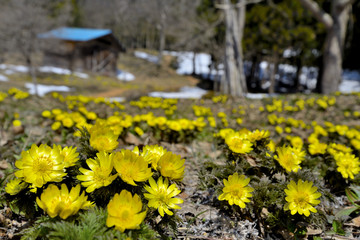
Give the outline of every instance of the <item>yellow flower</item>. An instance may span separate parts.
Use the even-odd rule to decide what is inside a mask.
[[[267,145],[267,149],[272,152],[275,152],[276,145],[274,141],[272,140],[271,139]]]
[[[313,207],[320,203],[320,200],[316,200],[321,196],[321,193],[317,192],[317,187],[313,186],[313,182],[299,180],[297,185],[293,180],[287,185],[287,189],[284,190],[286,194],[286,198],[285,199],[288,203],[284,206],[284,210],[290,210],[292,215],[299,213],[300,215],[304,215],[308,217],[310,215],[310,211],[315,213],[318,211]]]
[[[135,127],[134,130],[139,136],[142,136],[144,133],[144,131],[139,127]]]
[[[42,112],[42,116],[46,118],[50,118],[52,115],[50,111],[46,110]]]
[[[360,150],[360,140],[356,139],[351,139],[350,142],[353,147],[357,150]]]
[[[68,147],[62,148],[59,144],[58,146],[54,145],[53,148],[57,148],[56,147],[59,149],[60,153],[64,158],[64,162],[65,168],[67,168],[75,165],[76,163],[79,159],[79,153],[75,151],[78,149],[75,147]]]
[[[337,125],[336,124],[335,129],[338,134],[343,136],[344,135],[345,135],[349,128],[347,125]]]
[[[310,134],[310,135],[307,139],[310,144],[313,144],[319,142],[318,135],[314,133]]]
[[[343,178],[347,178],[354,179],[354,175],[358,174],[360,171],[360,163],[358,158],[353,155],[349,153],[338,153],[334,155],[334,157],[336,161],[337,167],[338,165],[337,171],[340,172]]]
[[[321,154],[325,154],[327,149],[327,144],[325,143],[315,142],[310,144],[309,143],[309,147],[308,149],[310,154],[312,155]]]
[[[314,128],[314,133],[317,135],[328,136],[328,132],[321,126],[319,125],[315,125]]]
[[[114,166],[116,170],[123,181],[133,186],[137,186],[134,181],[141,182],[148,180],[152,175],[151,168],[148,167],[148,162],[144,160],[143,156],[140,156],[129,150],[123,150],[120,152],[116,152],[114,156]]]
[[[49,216],[53,218],[59,215],[63,219],[65,219],[72,215],[76,214],[80,209],[86,209],[92,206],[92,202],[88,201],[84,191],[80,196],[80,186],[79,184],[71,189],[70,192],[65,184],[62,184],[60,190],[56,185],[50,184],[43,192],[40,197],[40,199],[36,197],[36,201],[39,207],[46,211]]]
[[[142,209],[142,203],[140,197],[136,194],[132,195],[131,193],[126,190],[122,190],[119,195],[118,193],[114,195],[113,199],[111,199],[107,207],[108,212],[108,216],[105,224],[109,227],[115,226],[115,230],[116,229],[120,231],[123,232],[127,229],[139,229],[141,224],[146,216],[146,211],[140,212]]]
[[[305,152],[295,148],[283,146],[284,147],[281,147],[277,148],[277,155],[275,156],[274,157],[285,170],[289,172],[294,171],[292,172],[297,172],[301,167],[299,165],[304,158],[305,154]]]
[[[63,126],[68,127],[66,128],[71,128],[74,124],[74,122],[70,117],[66,117],[61,120]]]
[[[292,136],[290,137],[289,135],[290,139],[290,143],[292,146],[292,147],[301,149],[303,145],[303,141],[302,141],[301,137],[297,136]]]
[[[323,110],[327,109],[328,105],[327,102],[322,99],[318,99],[317,101],[316,99],[316,102],[320,108],[325,109]]]
[[[158,209],[159,214],[163,217],[165,213],[169,215],[174,215],[169,209],[181,209],[181,207],[175,204],[182,204],[184,200],[177,198],[173,198],[181,192],[175,184],[169,185],[168,179],[163,180],[161,176],[156,183],[154,179],[150,177],[149,182],[150,186],[145,185],[145,190],[149,193],[144,193],[144,197],[149,201],[147,206]]]
[[[241,118],[237,118],[236,121],[237,124],[240,125],[243,123],[243,119]]]
[[[283,128],[279,126],[277,126],[276,125],[275,130],[278,134],[282,134],[283,132]]]
[[[34,143],[30,150],[21,152],[21,158],[15,162],[15,165],[19,170],[15,172],[15,176],[19,178],[23,178],[25,182],[32,184],[33,187],[40,188],[47,182],[61,182],[63,177],[67,174],[64,171],[64,166],[63,157],[60,153],[58,148],[53,149],[46,145],[42,144],[38,148]]]
[[[90,136],[90,146],[99,151],[104,151],[109,152],[115,149],[118,145],[118,140],[117,142],[118,137],[109,127],[104,124],[98,122],[89,130]]]
[[[174,131],[177,131],[178,132],[182,130],[182,126],[180,125],[179,121],[174,120],[170,120],[168,121],[167,122],[168,128]]]
[[[141,154],[148,163],[151,164],[153,169],[156,171],[158,162],[163,155],[168,151],[161,146],[155,145],[146,145],[143,149],[142,153]]]
[[[56,131],[57,130],[61,127],[61,123],[57,121],[55,122],[51,125],[52,130]]]
[[[77,175],[77,180],[83,181],[81,184],[85,187],[87,187],[86,192],[92,192],[96,189],[105,186],[109,185],[116,179],[117,175],[111,175],[113,168],[113,162],[114,154],[109,154],[103,151],[96,154],[98,158],[92,159],[87,159],[86,162],[88,166],[91,170],[84,169],[83,167],[78,170],[84,175]]]
[[[5,188],[5,190],[8,194],[13,195],[19,194],[18,193],[22,190],[26,188],[29,185],[21,180],[22,179],[15,178],[8,182]]]
[[[261,130],[260,132],[257,128],[255,131],[251,132],[250,131],[247,135],[247,138],[250,142],[254,143],[253,142],[261,140],[269,137],[270,136],[270,132],[266,130],[267,131]]]
[[[232,134],[236,132],[232,129],[230,128],[223,128],[225,129],[221,129],[219,132],[220,137],[222,137],[223,139],[227,139],[226,138],[228,134]]]
[[[286,133],[291,133],[292,131],[291,127],[285,127],[285,129],[284,129]]]
[[[182,180],[184,176],[184,172],[185,166],[184,167],[185,159],[181,159],[180,155],[173,154],[172,152],[167,152],[159,159],[157,168],[160,172],[163,177],[167,177],[173,180]]]
[[[226,199],[230,205],[234,205],[233,204],[237,205],[241,208],[245,208],[245,203],[251,201],[247,198],[252,197],[251,191],[253,193],[254,189],[248,186],[247,186],[251,180],[243,175],[239,176],[237,172],[235,174],[228,176],[228,180],[224,179],[223,180],[225,187],[222,189],[223,193],[217,198],[221,201]]]
[[[225,142],[233,152],[243,154],[251,152],[253,150],[252,145],[253,145],[249,140],[245,139],[245,135],[241,135],[238,133],[234,133],[232,134],[228,134],[225,139]]]
[[[332,143],[328,145],[328,149],[327,149],[330,154],[334,156],[335,155],[339,153],[351,153],[352,151],[352,149],[344,145],[335,143]]]
[[[21,121],[19,120],[14,120],[12,123],[14,127],[17,127],[22,125]]]

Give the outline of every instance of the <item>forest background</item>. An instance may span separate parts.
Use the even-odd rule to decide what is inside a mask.
[[[41,51],[42,45],[37,38],[38,34],[61,26],[110,29],[126,49],[139,49],[156,50],[160,67],[164,50],[194,52],[194,60],[197,53],[207,53],[211,55],[210,69],[225,68],[225,73],[218,88],[224,92],[233,95],[240,95],[248,91],[256,92],[263,91],[259,66],[262,61],[270,62],[269,87],[265,90],[272,93],[277,91],[279,71],[279,64],[289,64],[296,67],[296,73],[290,84],[291,92],[307,90],[300,83],[301,70],[303,66],[318,66],[317,78],[319,79],[315,91],[325,93],[335,92],[341,81],[341,68],[360,70],[360,63],[357,59],[360,49],[360,26],[359,22],[360,10],[360,1],[350,0],[262,0],[222,0],[106,0],[58,0],[49,2],[42,0],[31,1],[21,0],[1,0],[0,18],[0,61],[4,61],[15,53],[20,53],[21,59],[31,67],[37,64],[36,54]],[[243,64],[249,67],[244,70]]]

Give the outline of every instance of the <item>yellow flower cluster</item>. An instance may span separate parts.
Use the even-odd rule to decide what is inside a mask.
[[[135,106],[141,109],[149,108],[151,109],[155,109],[160,108],[166,110],[168,114],[166,115],[172,115],[177,108],[176,104],[177,106],[178,100],[176,99],[165,99],[157,97],[142,96],[139,101],[131,101],[130,104],[131,106]]]
[[[78,155],[80,154],[76,153],[76,148],[71,147],[67,147],[63,148],[60,146],[54,145],[53,148],[43,144],[38,147],[34,143],[29,150],[21,152],[21,158],[15,162],[15,166],[20,170],[15,171],[15,176],[22,181],[31,184],[32,191],[36,191],[36,188],[40,188],[48,182],[60,182],[66,174],[66,168],[72,166],[79,160]],[[10,187],[9,184],[7,192],[10,194],[15,194],[13,193],[18,191],[16,190],[17,186]],[[16,184],[21,186],[21,181]]]
[[[229,148],[231,150],[235,153],[243,154],[251,152],[253,150],[252,146],[257,144],[258,141],[269,138],[271,132],[262,130],[261,131],[257,129],[251,132],[246,129],[236,132],[232,129],[228,128],[224,128],[226,129],[221,129],[218,135],[219,136],[225,140],[225,142]]]
[[[220,95],[212,97],[212,101],[215,103],[220,103],[218,102],[225,103],[226,103],[228,99],[228,96],[226,95]]]
[[[212,111],[210,107],[199,106],[197,105],[193,105],[192,108],[195,115],[195,116],[199,117],[204,116],[210,116],[212,115]]]
[[[87,209],[93,205],[93,202],[87,201],[87,197],[83,191],[80,196],[80,184],[70,190],[70,192],[65,184],[61,184],[61,190],[55,185],[51,184],[42,192],[41,197],[36,199],[38,206],[42,209],[47,212],[48,215],[52,218],[59,216],[63,219],[65,219],[72,215],[76,214],[80,209]]]
[[[21,99],[25,99],[29,97],[29,93],[22,91],[16,88],[11,88],[8,90],[8,94],[12,96],[14,96],[12,97],[19,100]]]
[[[343,178],[347,178],[354,179],[354,175],[358,174],[360,171],[360,163],[359,158],[354,155],[347,153],[346,153],[339,152],[334,154],[334,158],[336,162],[337,167],[337,171],[340,172]]]
[[[278,162],[287,172],[292,172],[290,171],[297,172],[300,168],[301,170],[300,163],[303,161],[306,154],[305,151],[301,151],[301,149],[287,146],[283,146],[276,149],[277,155],[273,156]]]
[[[0,93],[0,102],[4,101],[4,99],[9,95],[7,93],[1,92]]]

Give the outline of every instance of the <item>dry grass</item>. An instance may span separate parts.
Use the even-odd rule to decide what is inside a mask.
[[[131,73],[135,76],[135,80],[128,82],[121,81],[114,77],[96,75],[89,73],[89,78],[85,79],[73,76],[38,73],[37,83],[47,85],[64,85],[72,88],[71,95],[81,94],[89,96],[104,97],[120,97],[135,98],[147,94],[152,91],[175,91],[184,86],[193,86],[197,84],[198,80],[190,76],[182,76],[177,74],[175,70],[170,67],[173,57],[169,56],[164,56],[164,60],[161,67],[145,60],[134,57],[133,52],[128,52],[120,56],[118,64],[118,68]],[[31,78],[26,74],[15,73],[17,74],[7,75],[10,80],[7,82],[0,82],[0,89],[5,91],[12,87],[26,90],[25,83],[32,82]],[[5,74],[1,70],[0,74]]]

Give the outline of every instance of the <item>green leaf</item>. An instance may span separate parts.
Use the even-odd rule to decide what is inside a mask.
[[[349,188],[355,192],[357,199],[356,201],[359,201],[360,199],[360,186],[350,186]]]
[[[359,209],[359,208],[355,206],[350,206],[352,207],[348,207],[344,208],[338,212],[337,212],[335,216],[336,218],[340,218],[344,216],[348,216],[353,212]],[[333,221],[333,225],[334,223],[336,221]]]
[[[345,235],[345,233],[343,229],[342,230],[342,225],[339,221],[335,220],[334,220],[332,224],[334,230],[337,234],[341,235]]]
[[[347,197],[351,203],[355,204],[356,201],[359,201],[359,195],[358,195],[354,192],[347,188],[346,190],[345,188],[345,192]]]

